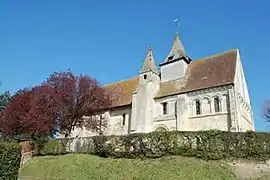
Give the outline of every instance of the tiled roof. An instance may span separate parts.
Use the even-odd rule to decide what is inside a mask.
[[[127,80],[123,80],[115,83],[109,84],[104,86],[105,91],[109,92],[113,96],[112,107],[122,106],[126,105],[131,104],[133,91],[134,92],[135,92],[139,82],[139,77],[135,77]]]
[[[207,57],[203,59],[197,60],[188,65],[188,67],[185,78],[161,83],[159,92],[157,93],[156,98],[170,95],[174,94],[187,92],[207,88],[220,86],[233,83],[235,74],[237,54],[237,50],[232,50],[216,55]]]
[[[234,80],[236,64],[237,54],[237,50],[235,49],[220,54],[207,57],[206,58],[194,61],[189,64],[184,78],[166,82],[160,84],[160,89],[155,98],[159,98],[175,94],[188,92],[191,91],[220,86],[228,84],[232,84]],[[122,81],[112,84],[107,85],[104,87],[106,91],[113,92],[117,93],[117,97],[113,102],[113,107],[122,106],[131,104],[132,100],[132,94],[136,90],[140,78],[136,77],[131,79]]]

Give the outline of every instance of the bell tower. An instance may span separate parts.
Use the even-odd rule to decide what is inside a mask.
[[[159,89],[160,79],[156,64],[154,58],[152,48],[153,47],[149,46],[148,49],[144,62],[139,75],[139,84],[137,90],[133,95],[132,100],[132,114],[131,131],[133,132],[140,133],[144,133],[151,132],[152,130],[152,122],[153,124],[155,106],[154,97],[157,92]]]
[[[186,53],[186,52],[178,34],[179,33],[176,33],[171,49],[168,55],[164,61],[160,64],[161,72],[161,82],[171,81],[172,80],[179,79],[185,76],[186,70],[189,63],[190,65],[191,60]]]

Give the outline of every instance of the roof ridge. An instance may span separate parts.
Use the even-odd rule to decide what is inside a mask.
[[[235,48],[233,49],[229,49],[231,50],[224,51],[220,53],[215,54],[201,58],[199,58],[192,62],[192,63],[200,61],[203,61],[207,59],[214,59],[215,58],[226,54],[229,53],[236,51],[236,52],[239,51],[239,48]]]

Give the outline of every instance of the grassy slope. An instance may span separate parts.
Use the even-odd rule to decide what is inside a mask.
[[[123,179],[127,180],[136,179],[147,179],[164,180],[187,179],[191,180],[195,179],[206,180],[218,180],[225,179],[227,180],[236,179],[231,170],[217,161],[209,162],[193,158],[177,157],[165,157],[158,159],[148,159],[144,160],[136,159],[120,159],[102,158],[90,155],[76,154],[69,154],[69,155],[53,157],[53,156],[33,158],[26,167],[21,170],[20,177],[31,176],[35,179],[44,180],[75,180],[102,179],[119,180]]]

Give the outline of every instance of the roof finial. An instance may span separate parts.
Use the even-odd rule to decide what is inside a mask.
[[[176,35],[178,35],[178,29],[180,25],[179,20],[177,17],[175,20],[174,18],[174,22],[176,27]]]

